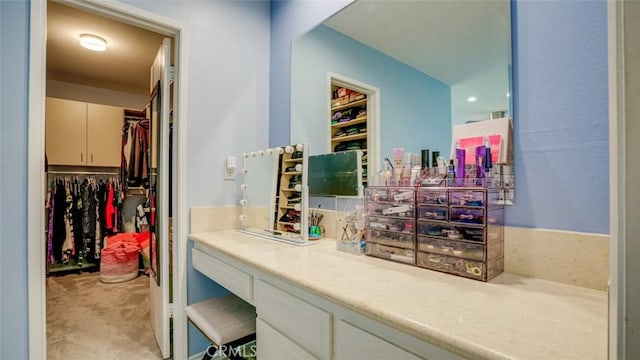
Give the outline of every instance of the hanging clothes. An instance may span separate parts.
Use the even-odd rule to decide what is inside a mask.
[[[105,236],[120,232],[118,217],[120,203],[117,198],[121,193],[119,190],[120,184],[115,178],[105,182],[89,176],[80,181],[76,178],[56,178],[51,184],[47,205],[48,212],[47,241],[47,261],[52,264],[57,263],[67,263],[74,259],[78,265],[82,265],[84,261],[95,262],[99,261],[103,243]],[[110,218],[108,225],[105,219]],[[105,214],[108,208],[109,214]]]
[[[149,183],[149,120],[143,120],[133,126],[133,131],[130,139],[131,143],[130,154],[127,165],[127,177],[128,185],[133,186],[139,186],[148,187]]]

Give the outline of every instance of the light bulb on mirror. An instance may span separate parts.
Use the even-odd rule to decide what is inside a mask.
[[[247,190],[248,186],[247,184],[241,184],[240,187],[242,190]]]
[[[295,185],[295,189],[294,187],[295,191],[296,191],[300,192],[302,189],[301,185],[299,184]]]
[[[266,155],[270,156],[273,155],[273,151],[274,153],[273,149],[269,148],[267,149],[266,150]]]
[[[241,214],[240,216],[239,214],[239,219],[241,222],[245,222],[247,219],[247,215],[243,214]]]
[[[295,150],[294,149],[292,146],[288,145],[285,148],[285,152],[287,153],[291,153]]]
[[[299,151],[303,151],[304,147],[303,144],[297,144],[296,146],[296,150]]]
[[[241,199],[240,201],[240,205],[244,206],[247,205],[248,201],[245,199]]]
[[[299,172],[302,171],[302,164],[298,164],[295,166],[295,170]]]
[[[256,157],[257,153],[256,155],[256,152],[252,152],[250,153],[251,157]]]
[[[294,210],[299,211],[301,210],[301,205],[299,204],[295,204],[294,206]]]
[[[275,151],[276,151],[278,155],[280,155],[284,153],[284,149],[279,147],[280,148],[276,148]]]
[[[265,152],[263,150],[259,150],[257,153],[257,155],[261,157],[265,155]]]
[[[244,153],[242,154],[245,159],[249,157],[249,154],[248,153]]]

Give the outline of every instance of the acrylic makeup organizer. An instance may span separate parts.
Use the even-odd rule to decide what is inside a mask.
[[[366,190],[365,205],[367,214],[366,227],[366,255],[372,256],[478,280],[487,281],[501,273],[504,268],[504,206],[501,199],[505,195],[498,178],[474,178],[448,179],[434,169],[427,169],[415,183],[399,180],[375,178]],[[475,174],[474,169],[468,169],[467,174]]]

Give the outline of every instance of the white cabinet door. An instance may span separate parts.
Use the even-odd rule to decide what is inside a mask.
[[[257,357],[261,360],[271,360],[294,359],[298,360],[317,359],[297,345],[292,341],[270,326],[258,316],[256,323]]]
[[[255,302],[258,315],[307,351],[320,359],[327,360],[331,359],[331,314],[276,287],[264,281],[260,280],[255,283]]]
[[[54,98],[46,98],[45,146],[48,163],[51,165],[79,165],[83,166],[87,164],[87,160],[86,147],[87,147],[86,136],[87,131],[86,122],[87,108],[86,103]]]
[[[121,149],[123,121],[124,112],[122,108],[112,106],[88,103],[87,106],[87,165],[92,166],[115,167],[120,167],[121,163]]]
[[[420,360],[422,359],[380,338],[347,323],[343,321],[337,321],[335,327],[335,338],[334,360],[349,360],[356,359],[379,360],[399,359],[408,360]]]

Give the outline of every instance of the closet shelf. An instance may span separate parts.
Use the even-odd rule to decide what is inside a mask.
[[[301,158],[297,158],[295,159],[286,159],[282,161],[285,163],[301,163],[303,159]]]
[[[365,105],[367,104],[367,98],[363,99],[352,102],[346,104],[333,107],[331,109],[332,112],[343,110],[358,106]]]
[[[295,190],[296,189],[281,188],[280,191],[285,192],[300,192]]]
[[[331,125],[332,128],[339,128],[346,127],[359,124],[366,123],[367,119],[366,115],[361,117],[358,117],[349,121],[337,123]]]
[[[82,267],[78,265],[74,262],[76,261],[72,261],[68,264],[49,264],[49,267],[48,272],[51,273],[70,271],[84,270],[96,267],[97,265],[98,264],[88,263],[83,263]]]
[[[298,175],[303,173],[300,171],[292,171],[290,172],[285,172],[282,174],[287,175]]]
[[[366,139],[367,137],[367,133],[365,132],[366,133],[361,133],[347,136],[337,137],[331,139],[332,143],[342,142],[354,140]]]

